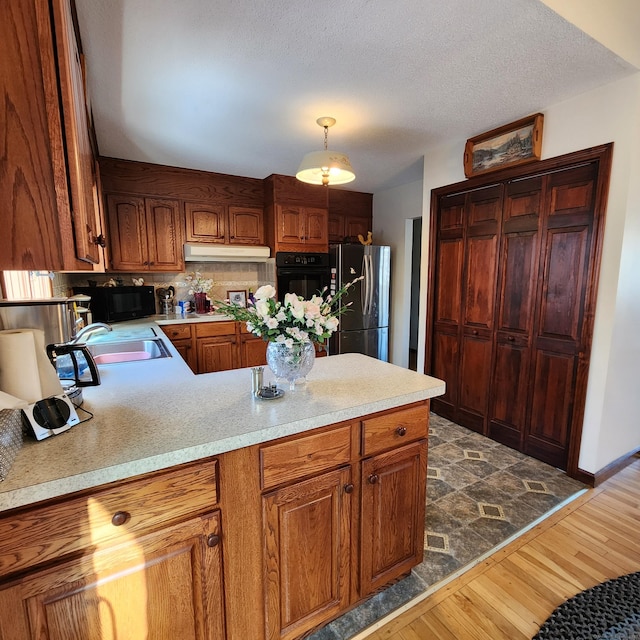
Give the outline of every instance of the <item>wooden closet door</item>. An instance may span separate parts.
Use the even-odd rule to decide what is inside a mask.
[[[493,365],[488,426],[488,436],[516,449],[522,449],[527,415],[531,343],[539,257],[540,217],[543,197],[542,190],[543,179],[539,176],[510,182],[506,184],[503,210],[502,241],[499,268],[499,280],[494,361]]]
[[[459,369],[460,373],[458,420],[460,424],[481,433],[486,433],[485,425],[488,407],[496,293],[500,225],[502,214],[502,184],[493,186],[467,193],[467,204],[465,208],[465,218],[464,269],[462,287],[463,298]]]
[[[590,336],[584,332],[586,302],[590,287],[595,285],[598,261],[595,255],[596,239],[593,232],[595,207],[597,164],[591,163],[551,174],[547,177],[546,208],[540,260],[540,286],[536,305],[533,341],[533,359],[531,372],[532,390],[529,427],[525,435],[524,452],[560,468],[566,469],[572,424],[574,419],[574,396],[581,362],[587,357],[585,345],[590,345]]]

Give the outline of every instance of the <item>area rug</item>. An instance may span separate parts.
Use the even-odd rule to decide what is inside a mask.
[[[580,593],[559,606],[542,626],[533,640],[640,640],[640,571],[602,583]]]
[[[393,611],[474,565],[574,497],[586,490],[584,485],[570,478],[563,472],[480,435],[432,413],[430,417],[426,513],[424,535],[424,558],[422,563],[413,569],[410,575],[309,636],[308,640],[346,640],[355,636]]]

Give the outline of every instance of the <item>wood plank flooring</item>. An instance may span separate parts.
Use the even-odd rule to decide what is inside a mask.
[[[598,487],[589,491],[498,552],[382,627],[366,636],[367,640],[530,640],[537,632],[539,627],[559,604],[581,591],[608,579],[640,570],[640,459],[635,459],[633,463]]]

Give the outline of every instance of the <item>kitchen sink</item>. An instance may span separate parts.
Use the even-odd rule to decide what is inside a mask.
[[[109,364],[147,360],[162,358],[171,357],[169,352],[163,342],[160,338],[149,339],[131,340],[116,342],[110,342],[88,345],[88,348],[96,364]]]

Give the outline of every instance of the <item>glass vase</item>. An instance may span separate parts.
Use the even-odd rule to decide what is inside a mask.
[[[294,391],[296,379],[297,380],[307,375],[312,368],[315,361],[315,349],[314,344],[310,342],[304,343],[295,343],[290,346],[280,342],[269,342],[266,353],[268,365],[276,377],[285,379],[289,384],[289,389]]]

